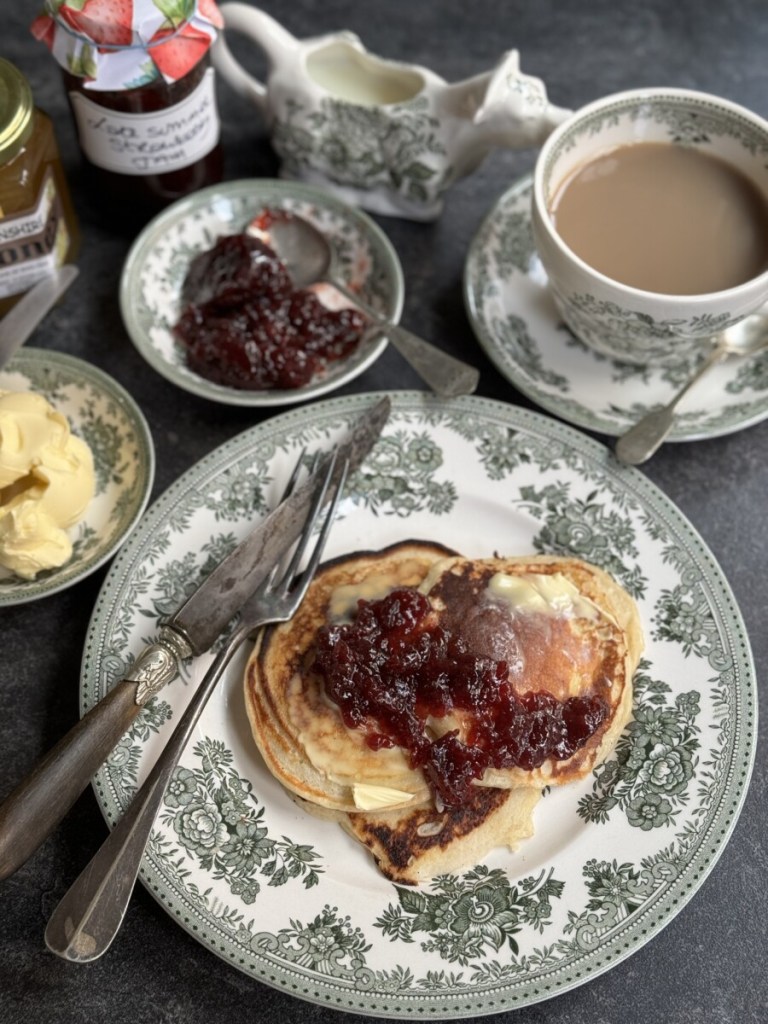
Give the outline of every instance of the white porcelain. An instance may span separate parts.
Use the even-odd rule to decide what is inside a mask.
[[[579,338],[594,349],[617,360],[642,365],[671,365],[696,355],[711,347],[713,336],[757,310],[768,298],[768,271],[739,286],[715,293],[681,296],[652,293],[618,283],[590,267],[565,245],[556,232],[550,212],[553,196],[567,175],[599,153],[633,142],[670,142],[694,147],[721,158],[748,175],[768,201],[768,122],[742,107],[707,94],[681,89],[651,88],[625,92],[602,98],[580,109],[552,133],[541,148],[534,173],[533,230],[536,248],[547,274],[554,299],[563,319]]]
[[[94,459],[95,493],[83,517],[69,532],[73,547],[72,557],[62,566],[40,572],[34,579],[24,579],[0,567],[0,608],[35,601],[71,587],[104,565],[122,545],[139,522],[147,506],[154,481],[155,455],[152,437],[146,419],[133,398],[116,380],[94,365],[63,352],[23,346],[0,373],[0,391],[33,391],[43,396],[68,419],[73,432],[89,445]]]
[[[595,978],[650,942],[703,886],[742,884],[722,855],[745,799],[757,745],[758,681],[743,618],[717,560],[681,512],[641,472],[620,466],[604,446],[547,416],[474,396],[448,401],[423,393],[397,392],[382,439],[351,478],[326,550],[328,558],[420,537],[433,539],[472,557],[534,551],[588,559],[614,575],[637,599],[646,632],[646,648],[634,687],[634,720],[601,770],[571,786],[553,787],[536,808],[536,833],[514,853],[504,849],[418,887],[394,886],[337,824],[303,812],[268,771],[253,742],[241,695],[244,652],[227,667],[182,757],[145,851],[140,878],[174,922],[235,970],[321,1007],[306,1020],[331,1021],[331,1008],[381,1020],[476,1020],[485,1014],[506,1012],[505,1021],[549,1020],[547,1009],[518,1018],[514,1013]],[[120,677],[177,595],[203,574],[212,553],[227,551],[276,500],[299,453],[327,447],[375,398],[369,393],[311,403],[262,421],[207,455],[164,492],[118,556],[100,592],[86,637],[80,682],[80,712],[85,713]],[[122,816],[186,707],[209,658],[186,661],[180,678],[149,703],[95,776],[94,791],[110,828]],[[686,970],[700,940],[682,924],[668,971]],[[641,992],[642,967],[632,976]],[[255,1010],[255,1021],[274,1019]]]
[[[269,179],[242,179],[204,188],[178,201],[156,216],[139,234],[128,253],[121,276],[120,307],[127,332],[139,352],[155,370],[182,389],[217,403],[263,409],[309,401],[349,383],[376,361],[388,344],[387,335],[369,332],[352,354],[331,364],[302,388],[289,389],[244,390],[209,381],[188,368],[183,347],[175,338],[173,328],[182,311],[181,289],[192,258],[210,248],[217,238],[243,231],[248,223],[268,208],[292,211],[318,227],[332,245],[340,279],[380,315],[395,324],[399,321],[404,299],[403,273],[397,254],[383,231],[364,213],[316,187]],[[329,286],[321,285],[314,288],[324,304],[334,305],[340,297]]]
[[[700,362],[696,358],[671,365],[635,365],[611,359],[582,343],[564,323],[553,301],[548,279],[534,246],[531,227],[532,176],[527,175],[509,187],[491,207],[469,247],[464,274],[464,300],[470,323],[482,349],[507,381],[543,409],[582,429],[618,437],[646,414],[666,403],[693,373]],[[728,435],[768,419],[768,351],[747,359],[731,358],[715,366],[681,403],[668,441],[685,442]]]
[[[443,192],[452,182],[474,170],[493,147],[536,147],[568,113],[550,104],[542,81],[520,73],[518,51],[507,51],[493,70],[453,84],[425,68],[370,55],[356,34],[344,31],[299,41],[264,11],[242,3],[225,3],[221,8],[226,31],[243,33],[263,51],[269,65],[265,83],[255,78],[234,58],[222,33],[212,49],[212,60],[218,71],[238,93],[249,99],[268,124],[273,145],[282,161],[281,176],[324,185],[352,202],[376,213],[430,221],[441,213]]]

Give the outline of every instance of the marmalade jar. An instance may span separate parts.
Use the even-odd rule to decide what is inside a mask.
[[[47,114],[35,107],[29,83],[19,70],[7,60],[0,58],[0,316],[4,315],[26,291],[39,281],[52,274],[65,262],[73,260],[79,247],[80,236],[51,121]]]
[[[31,32],[48,45],[61,67],[63,80],[78,133],[80,145],[97,197],[103,199],[117,217],[122,210],[131,220],[152,215],[166,205],[204,186],[221,181],[223,172],[219,117],[216,104],[214,72],[209,59],[209,49],[222,22],[214,0],[135,0],[131,2],[94,5],[92,0],[45,0],[45,12],[32,22]]]

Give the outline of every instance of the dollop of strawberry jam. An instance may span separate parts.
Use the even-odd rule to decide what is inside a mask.
[[[366,741],[373,750],[397,745],[407,751],[411,767],[421,767],[434,794],[447,806],[460,806],[472,796],[472,783],[489,768],[536,768],[549,758],[565,760],[585,744],[608,716],[608,705],[600,696],[572,697],[562,702],[544,690],[517,695],[509,681],[507,663],[471,653],[464,639],[435,623],[428,599],[415,588],[402,587],[377,602],[360,601],[354,623],[325,625],[318,633],[313,668],[323,678],[327,694],[338,706],[347,727],[366,731]],[[427,719],[440,719],[455,710],[469,725],[463,740],[456,728],[435,736]]]
[[[332,362],[349,355],[357,347],[366,326],[366,318],[356,309],[329,310],[310,290],[294,288],[286,269],[273,250],[261,240],[244,233],[221,237],[211,249],[198,255],[191,264],[182,289],[183,312],[173,329],[174,337],[184,346],[187,364],[193,372],[218,384],[244,390],[295,389],[306,385]]]

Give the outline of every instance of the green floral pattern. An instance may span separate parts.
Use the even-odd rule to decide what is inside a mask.
[[[589,822],[605,823],[615,807],[625,811],[629,825],[645,831],[674,824],[679,812],[688,802],[690,785],[698,763],[697,755],[700,745],[696,720],[700,713],[700,699],[697,691],[681,692],[670,702],[671,687],[663,681],[650,679],[644,662],[635,677],[634,692],[635,703],[633,719],[618,742],[613,758],[595,770],[592,793],[579,800],[578,814]]]
[[[283,115],[276,120],[272,130],[272,144],[283,161],[283,172],[289,176],[301,178],[309,173],[322,175],[335,184],[369,191],[382,188],[408,200],[429,205],[437,201],[452,170],[446,167],[446,150],[440,135],[440,121],[429,112],[429,101],[425,96],[389,108],[355,105],[325,97],[317,107],[309,107],[295,100],[287,101]]]
[[[577,338],[565,325],[549,291],[547,278],[534,249],[531,228],[531,177],[526,177],[511,187],[495,204],[471,244],[464,275],[465,304],[478,341],[504,377],[539,406],[563,419],[587,429],[614,436],[622,434],[645,413],[664,404],[692,374],[703,357],[667,366],[643,366],[609,359]],[[689,440],[726,434],[768,417],[768,351],[743,362],[729,360],[710,370],[680,405],[670,436],[671,440]],[[652,326],[664,346],[664,337],[673,325],[658,323]],[[578,302],[591,311],[597,300],[583,295]],[[726,326],[723,321],[708,322],[705,329],[715,331]],[[619,315],[606,306],[606,316]],[[638,325],[647,328],[647,322],[638,319]]]
[[[544,172],[545,190],[549,192],[552,172],[559,159],[582,140],[615,125],[622,119],[656,125],[660,132],[660,139],[687,145],[702,145],[717,139],[732,139],[754,156],[768,156],[768,141],[764,132],[750,120],[732,111],[726,114],[715,104],[697,97],[669,96],[666,100],[662,97],[655,101],[652,107],[641,99],[619,99],[586,117],[581,118],[562,134],[557,147],[551,151]]]
[[[416,433],[398,430],[391,438],[383,438],[354,480],[354,486],[362,502],[376,514],[391,514],[406,517],[414,512],[425,509],[436,515],[443,515],[450,512],[456,501],[456,488],[452,480],[439,480],[436,475],[443,463],[443,453],[426,432]]]
[[[551,483],[539,490],[533,487],[521,487],[522,504],[537,519],[542,520],[543,526],[532,541],[537,552],[579,557],[607,571],[637,599],[643,596],[649,584],[640,564],[637,531],[622,508],[607,508],[599,493],[595,490],[583,497],[572,497],[572,483]]]
[[[355,982],[359,979],[365,979],[370,972],[365,971],[365,955],[371,948],[360,929],[352,925],[350,916],[339,917],[337,908],[326,905],[313,919],[305,924],[298,920],[291,920],[289,927],[280,929],[276,935],[262,932],[254,934],[249,941],[251,948],[279,956],[295,966],[340,980]]]
[[[686,351],[672,365],[687,364],[690,359],[690,345],[680,339],[697,338],[710,338],[736,324],[741,318],[728,313],[658,320],[647,314],[628,310],[609,300],[600,300],[589,294],[570,293],[566,295],[558,291],[554,296],[564,318],[576,335],[599,351],[605,348],[603,338],[610,337],[612,348],[619,349],[621,356],[631,363],[642,365],[669,360],[671,344],[679,351]]]
[[[569,911],[568,920],[563,929],[564,935],[573,935],[572,940],[564,939],[558,942],[557,951],[565,962],[578,959],[581,954],[596,947],[602,938],[623,925],[661,890],[678,878],[679,864],[684,862],[686,847],[673,844],[654,856],[644,859],[639,866],[629,862],[589,860],[582,868],[588,897],[584,910],[579,913]]]
[[[536,551],[576,555],[601,564],[636,596],[646,628],[646,652],[636,680],[634,717],[608,761],[581,785],[548,790],[536,810],[536,831],[522,856],[498,849],[482,863],[415,888],[392,885],[377,873],[363,848],[351,847],[337,825],[301,812],[256,758],[239,698],[242,665],[229,671],[201,719],[200,734],[181,759],[142,865],[143,881],[196,937],[241,969],[319,1003],[386,1016],[470,1015],[479,998],[499,1009],[529,1004],[573,986],[645,942],[678,911],[726,843],[743,800],[754,754],[756,685],[743,623],[723,576],[689,524],[641,474],[619,468],[602,447],[561,424],[513,407],[476,398],[446,402],[424,394],[397,395],[383,438],[351,481],[327,555],[424,535],[472,554]],[[84,709],[122,673],[151,635],[158,613],[172,605],[252,523],[235,500],[225,517],[231,479],[253,466],[265,508],[270,506],[299,451],[326,447],[373,399],[359,395],[274,418],[235,438],[179,480],[149,512],[113,568],[91,625],[82,679]],[[192,670],[185,667],[188,687],[172,684],[145,711],[96,778],[97,793],[108,820],[115,821],[185,703]]]
[[[525,924],[541,932],[551,919],[551,901],[562,896],[564,885],[549,874],[525,878],[515,885],[504,871],[479,866],[462,877],[444,876],[432,882],[432,892],[423,892],[397,887],[398,903],[389,905],[375,923],[390,939],[411,942],[415,934],[424,933],[427,937],[420,945],[425,952],[436,952],[447,962],[465,965],[492,950],[496,954],[505,946],[514,954],[520,953],[516,936]]]
[[[316,885],[321,871],[316,853],[310,845],[294,843],[284,837],[277,840],[271,837],[264,821],[265,810],[254,794],[252,784],[241,777],[233,767],[233,755],[220,741],[206,738],[195,744],[194,753],[200,763],[197,768],[177,767],[167,789],[161,821],[175,832],[179,843],[203,870],[211,872],[213,879],[225,879],[232,895],[239,896],[244,904],[253,904],[261,888],[257,875],[267,878],[269,886],[281,886],[299,877],[306,889]]]
[[[183,350],[171,333],[180,313],[182,285],[192,258],[211,247],[221,235],[242,232],[251,220],[266,209],[288,209],[308,219],[326,235],[333,250],[335,275],[384,318],[398,322],[403,300],[403,276],[398,257],[384,232],[366,215],[321,190],[296,183],[265,180],[227,183],[200,190],[157,218],[136,238],[127,260],[121,284],[120,307],[129,336],[141,354],[153,368],[182,389],[225,404],[256,407],[283,406],[315,398],[350,381],[364,371],[386,348],[386,335],[370,331],[352,355],[337,362],[303,388],[290,390],[249,391],[219,386],[196,375],[187,368]]]
[[[89,445],[94,458],[95,494],[82,520],[69,531],[73,546],[73,556],[63,567],[42,572],[33,580],[24,580],[0,568],[0,606],[31,601],[65,588],[92,572],[105,562],[130,533],[147,504],[154,476],[154,449],[148,427],[138,407],[119,384],[96,367],[63,353],[26,347],[19,350],[0,376],[0,390],[37,391],[67,417],[73,431]]]

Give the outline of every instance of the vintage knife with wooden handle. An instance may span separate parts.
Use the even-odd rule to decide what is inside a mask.
[[[141,652],[126,675],[72,728],[0,805],[0,879],[6,878],[22,865],[56,827],[148,700],[177,675],[180,660],[207,652],[246,599],[268,574],[288,541],[297,539],[313,496],[316,478],[327,465],[322,458],[311,477],[283,502],[218,565],[176,613],[162,625],[158,639]],[[350,470],[356,469],[376,442],[389,415],[391,401],[386,397],[362,414],[346,439],[337,445],[339,467],[348,457]]]

